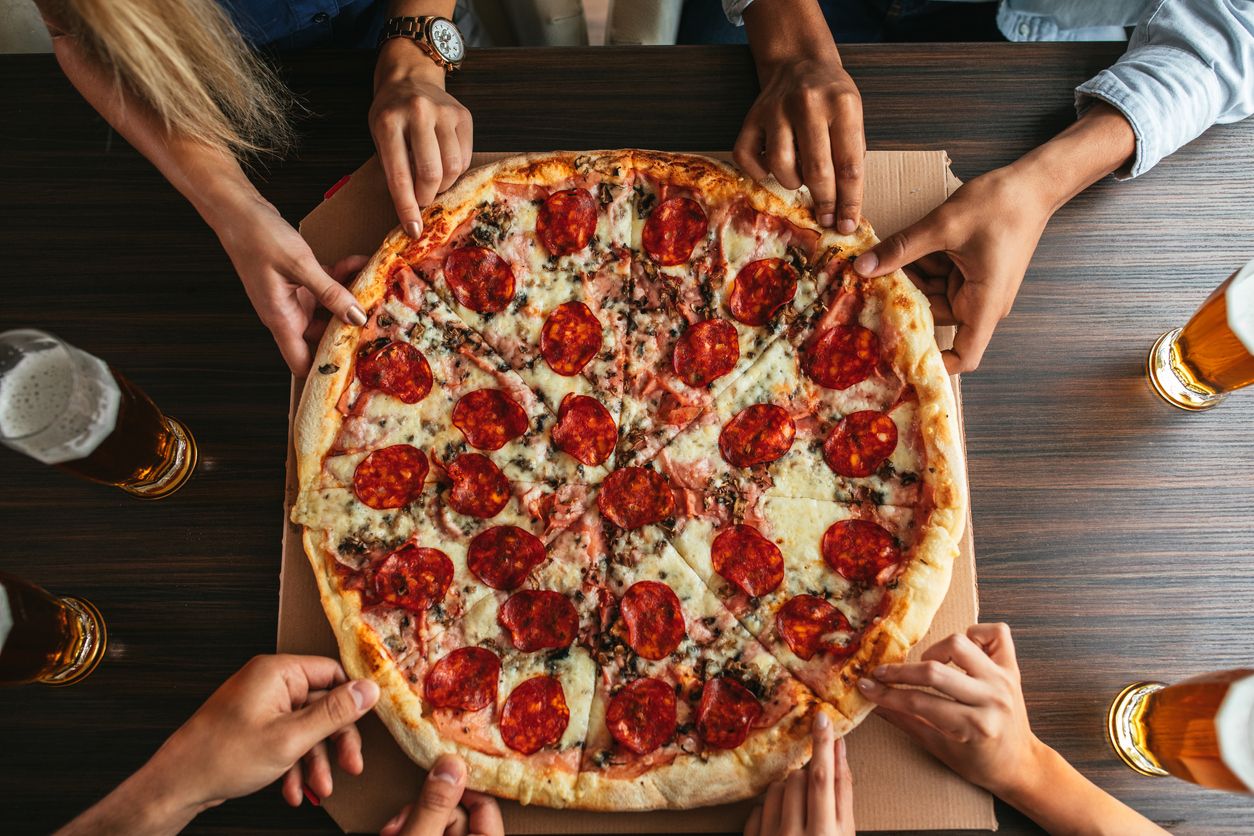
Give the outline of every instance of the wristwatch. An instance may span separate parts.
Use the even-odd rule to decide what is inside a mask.
[[[405,38],[411,40],[438,65],[450,72],[458,69],[465,54],[465,42],[457,26],[449,19],[438,16],[404,16],[387,19],[379,38],[379,45],[392,38]]]

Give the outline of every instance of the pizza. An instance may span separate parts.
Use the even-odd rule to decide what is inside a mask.
[[[819,228],[803,196],[755,183],[723,163],[693,155],[623,150],[520,155],[469,172],[425,212],[422,237],[391,234],[351,287],[369,321],[328,329],[305,387],[294,428],[300,487],[293,511],[348,673],[380,683],[379,714],[406,752],[424,768],[448,751],[467,759],[471,787],[526,803],[604,810],[687,808],[750,797],[808,759],[811,721],[820,710],[845,734],[871,710],[853,685],[873,665],[900,660],[923,635],[946,592],[965,516],[965,478],[952,389],[939,357],[927,301],[901,273],[870,280],[853,272],[850,261],[877,241],[866,221],[850,236]]]

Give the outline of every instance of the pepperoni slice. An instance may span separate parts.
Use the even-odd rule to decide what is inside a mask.
[[[746,265],[737,274],[728,303],[731,314],[738,321],[747,325],[758,326],[767,324],[778,310],[793,299],[797,291],[798,273],[788,262],[778,258],[756,260]]]
[[[735,467],[750,467],[775,461],[787,453],[791,447],[795,436],[795,424],[787,412],[780,406],[760,403],[749,406],[737,413],[724,427],[719,436],[719,449],[724,459]]]
[[[706,682],[703,688],[697,714],[697,732],[707,746],[720,749],[734,749],[745,741],[749,729],[763,713],[763,708],[755,696],[744,686],[735,680],[725,677],[717,677]]]
[[[859,325],[838,325],[824,331],[803,353],[802,364],[804,372],[821,386],[832,389],[843,390],[869,377],[875,370],[880,358],[880,341],[872,331]]]
[[[405,444],[397,444],[374,451],[359,462],[354,471],[353,482],[354,492],[358,499],[366,505],[377,510],[384,510],[402,507],[415,501],[421,493],[429,468],[425,454],[412,446]]]
[[[465,647],[451,652],[436,662],[424,679],[424,695],[426,700],[435,707],[472,711],[477,711],[495,703],[501,664],[499,659],[492,651],[479,647]]]
[[[478,449],[497,450],[513,439],[523,435],[528,426],[528,418],[521,406],[507,393],[498,389],[479,389],[462,396],[456,403],[452,412],[452,422],[465,436],[468,443]]]
[[[454,567],[448,556],[438,549],[419,547],[413,544],[407,544],[386,556],[373,571],[372,586],[376,600],[420,614],[444,599],[453,577]]]
[[[510,633],[513,644],[519,651],[532,652],[544,649],[558,649],[568,647],[573,641],[578,630],[578,613],[569,598],[555,591],[525,589],[514,593],[498,610],[498,623]]]
[[[644,755],[655,750],[672,738],[677,728],[677,705],[673,687],[656,678],[640,678],[626,685],[613,696],[606,710],[606,724],[611,735],[619,744],[635,754]]]
[[[898,439],[898,431],[895,423],[888,414],[872,410],[865,410],[848,414],[838,422],[824,443],[824,458],[833,471],[844,477],[866,477],[875,473],[894,452]]]
[[[839,656],[849,655],[856,646],[851,643],[841,646],[824,639],[831,633],[841,631],[851,631],[851,626],[842,612],[822,598],[803,593],[787,601],[777,612],[775,624],[778,635],[797,656],[804,660],[809,660],[822,649],[830,651]]]
[[[624,594],[620,603],[620,611],[627,630],[627,643],[643,658],[656,661],[665,658],[675,650],[686,634],[685,624],[680,602],[674,591],[666,584],[659,581],[646,580],[635,583]]]
[[[572,376],[579,373],[601,348],[602,344],[603,327],[600,321],[583,302],[571,301],[558,306],[549,315],[542,329],[540,346],[542,355],[551,369],[559,375]]]
[[[467,555],[467,566],[474,575],[489,587],[500,590],[512,590],[521,585],[533,569],[546,559],[545,545],[536,537],[523,529],[512,526],[494,526],[476,535],[469,544]]]
[[[709,319],[697,323],[688,328],[679,339],[675,347],[672,360],[675,374],[689,386],[704,387],[732,370],[739,359],[739,338],[735,326],[723,319]]]
[[[481,246],[464,246],[449,253],[444,262],[444,276],[456,300],[464,306],[480,313],[494,313],[503,310],[513,299],[515,292],[515,277],[509,264],[493,251]]]
[[[510,485],[500,468],[483,454],[475,453],[462,453],[445,468],[453,484],[448,496],[448,503],[458,513],[481,518],[492,518],[506,506],[510,496]]]
[[[829,527],[822,537],[821,548],[824,559],[831,568],[850,581],[865,583],[884,583],[889,579],[902,558],[899,546],[889,532],[875,522],[854,519],[838,521]]]
[[[356,369],[356,376],[363,385],[389,394],[407,404],[419,403],[430,392],[433,382],[432,372],[424,355],[415,347],[408,343],[393,341],[359,358]]]
[[[570,254],[581,250],[586,246],[595,232],[597,223],[597,201],[587,189],[575,188],[552,193],[539,208],[536,224],[537,237],[549,252],[557,256]]]
[[[688,261],[696,245],[707,234],[708,220],[705,212],[696,201],[686,197],[672,197],[659,204],[650,214],[642,230],[642,244],[648,255],[661,266],[677,265]]]
[[[608,410],[596,398],[571,393],[565,396],[560,404],[557,422],[551,431],[552,440],[556,446],[586,466],[595,466],[605,462],[613,451],[617,441],[617,428]]]
[[[781,552],[777,545],[765,537],[752,525],[739,524],[723,530],[714,538],[711,548],[712,565],[716,572],[742,590],[746,595],[759,597],[770,592],[779,586],[784,576],[784,564]]]
[[[604,479],[596,501],[602,515],[620,528],[635,529],[672,516],[675,511],[674,495],[666,477],[650,468],[640,467],[628,467],[615,470]]]
[[[515,688],[506,700],[502,709],[499,726],[503,742],[511,749],[525,755],[533,754],[543,748],[557,743],[561,738],[569,722],[569,712],[561,685],[555,678],[542,675],[526,680]]]

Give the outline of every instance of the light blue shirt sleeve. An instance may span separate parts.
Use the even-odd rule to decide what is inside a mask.
[[[1127,51],[1117,63],[1076,89],[1076,110],[1082,114],[1095,99],[1105,101],[1119,110],[1129,120],[1136,137],[1136,151],[1131,167],[1117,176],[1135,178],[1215,124],[1237,122],[1254,113],[1254,0],[1154,0],[1134,32]]]
[[[729,22],[736,26],[743,26],[743,12],[754,0],[722,0],[722,4],[724,12]]]

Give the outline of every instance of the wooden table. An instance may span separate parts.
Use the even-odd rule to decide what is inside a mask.
[[[1121,685],[1136,678],[1169,679],[1254,662],[1254,392],[1242,393],[1209,414],[1182,414],[1154,400],[1141,377],[1145,352],[1158,333],[1183,322],[1214,286],[1254,252],[1254,123],[1215,129],[1136,182],[1099,184],[1060,212],[1045,234],[1014,311],[1001,327],[979,371],[963,380],[983,618],[1013,625],[1036,732],[1096,781],[1177,833],[1236,833],[1254,820],[1254,800],[1136,776],[1117,761],[1103,740],[1104,707]],[[0,831],[43,833],[85,807],[137,766],[230,672],[274,646],[288,374],[214,237],[182,199],[78,98],[48,56],[2,56],[0,65],[0,245],[7,276],[0,328],[41,325],[117,365],[196,432],[204,459],[198,477],[171,500],[151,505],[68,477],[12,453],[0,452],[0,568],[96,601],[109,620],[111,656],[87,682],[64,691],[31,687],[0,692]],[[641,145],[690,151],[730,147],[757,87],[747,51],[739,48],[607,49],[475,52],[450,88],[475,114],[477,148],[492,151]],[[1120,54],[1113,45],[850,46],[842,52],[864,96],[870,148],[946,148],[963,179],[1010,161],[1073,119],[1071,90]],[[321,53],[288,60],[290,82],[312,109],[299,154],[261,174],[264,192],[294,222],[318,201],[323,191],[373,151],[365,125],[372,62],[368,54]],[[195,831],[334,832],[330,819],[308,807],[290,812],[273,789],[204,814]],[[1034,832],[1032,825],[1002,806],[1003,833]]]

